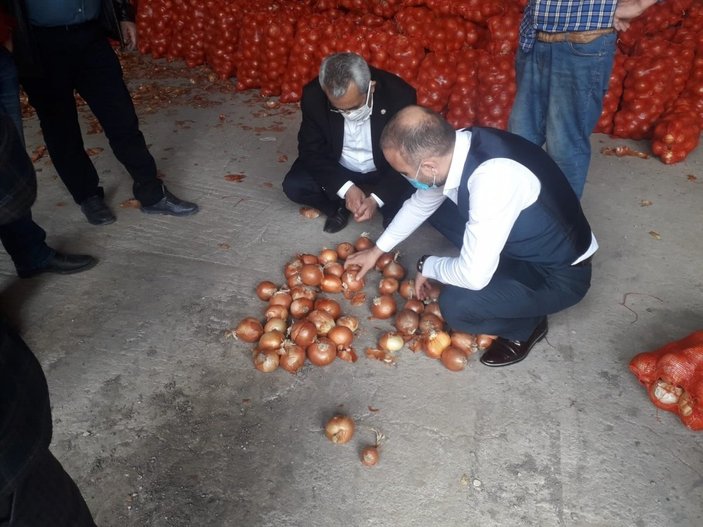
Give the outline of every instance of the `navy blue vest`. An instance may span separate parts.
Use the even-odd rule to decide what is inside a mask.
[[[579,201],[559,167],[542,148],[519,136],[497,129],[474,126],[471,130],[471,142],[458,191],[458,211],[468,221],[469,201],[468,180],[479,165],[493,158],[506,158],[516,161],[534,173],[541,183],[541,190],[537,201],[520,213],[509,235],[501,255],[518,260],[528,261],[551,267],[568,266],[587,250],[591,242],[591,228],[583,213]]]

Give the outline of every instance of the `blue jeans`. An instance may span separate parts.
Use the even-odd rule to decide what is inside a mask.
[[[516,56],[516,72],[517,92],[508,125],[509,130],[541,146],[546,145],[546,151],[560,166],[578,197],[582,197],[591,156],[590,136],[601,114],[603,98],[607,91],[616,47],[616,33],[603,35],[587,45],[567,42],[546,43],[537,41],[529,54],[519,49]]]
[[[0,44],[0,112],[4,113],[10,116],[14,121],[23,144],[24,140],[21,110],[19,98],[19,84],[17,72],[13,58],[9,51]]]

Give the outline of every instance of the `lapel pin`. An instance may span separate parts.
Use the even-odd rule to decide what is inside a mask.
[[[383,115],[387,114],[386,113],[386,109],[381,109],[380,113]]]

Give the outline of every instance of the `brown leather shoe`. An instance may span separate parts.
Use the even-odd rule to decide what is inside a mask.
[[[539,323],[527,341],[520,341],[510,340],[499,337],[490,345],[480,359],[483,364],[492,367],[507,366],[522,361],[528,354],[532,347],[546,335],[548,330],[547,317],[544,317]]]

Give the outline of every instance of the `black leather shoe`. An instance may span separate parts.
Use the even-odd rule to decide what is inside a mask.
[[[331,233],[335,233],[340,231],[347,225],[349,216],[349,211],[343,206],[338,208],[336,212],[333,215],[329,216],[325,222],[323,229],[326,232]]]
[[[98,263],[97,259],[89,255],[65,254],[56,251],[54,254],[44,266],[39,268],[27,270],[18,270],[18,276],[21,278],[29,278],[44,273],[71,274],[78,273],[89,269],[93,267]]]
[[[107,206],[101,196],[95,195],[81,202],[80,206],[89,223],[96,225],[105,225],[110,224],[116,221],[116,218],[112,212]]]
[[[527,341],[518,341],[510,340],[499,337],[491,344],[481,358],[480,361],[487,366],[494,367],[507,366],[521,361],[526,358],[532,347],[546,335],[548,330],[547,317],[544,317],[539,323]]]
[[[141,211],[148,214],[155,214],[179,216],[187,216],[192,215],[198,212],[199,208],[197,204],[181,200],[166,189],[164,189],[164,197],[159,201],[152,205],[141,207]]]

